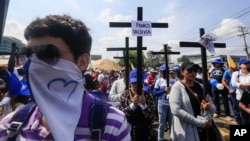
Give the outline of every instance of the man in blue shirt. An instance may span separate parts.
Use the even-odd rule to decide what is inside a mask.
[[[242,124],[242,122],[239,110],[239,103],[236,98],[236,87],[233,86],[231,82],[232,73],[235,71],[236,71],[236,66],[230,66],[230,64],[228,70],[225,71],[223,75],[222,82],[222,83],[224,86],[228,91],[231,102],[234,115],[235,121],[236,119],[237,124]]]

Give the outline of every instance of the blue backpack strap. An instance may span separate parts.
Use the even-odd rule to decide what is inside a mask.
[[[15,114],[12,118],[9,126],[7,131],[8,135],[8,141],[15,141],[17,136],[17,135],[23,126],[25,126],[29,119],[29,118],[33,112],[36,106],[36,104],[32,101],[31,101],[15,113]]]
[[[95,98],[93,101],[92,105],[90,106],[89,117],[89,126],[91,133],[91,139],[96,140],[101,140],[101,135],[104,131],[105,126],[106,124],[106,120],[107,114],[111,105],[105,102]]]

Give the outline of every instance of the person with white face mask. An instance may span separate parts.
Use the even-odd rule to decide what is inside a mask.
[[[31,114],[27,124],[22,127],[19,132],[16,139],[25,141],[28,140],[46,140],[67,141],[90,140],[91,137],[88,125],[89,119],[89,108],[93,99],[84,87],[85,80],[81,74],[88,68],[92,40],[87,28],[84,23],[67,15],[49,15],[43,18],[38,18],[33,21],[26,27],[24,35],[27,41],[27,47],[33,51],[33,53],[27,62],[24,67],[27,80],[33,99],[36,104],[36,108]],[[130,129],[124,114],[120,111],[110,106],[107,111],[106,122],[105,121],[104,131],[101,136],[101,140],[117,140],[126,141],[131,140],[130,134]],[[0,140],[6,140],[8,135],[8,127],[11,119],[14,113],[6,116],[0,123]],[[87,126],[82,126],[78,124],[81,122],[86,123]]]

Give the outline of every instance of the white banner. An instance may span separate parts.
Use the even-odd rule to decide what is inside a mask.
[[[132,36],[152,36],[151,23],[150,21],[133,21],[131,22],[132,30]]]
[[[211,33],[207,34],[206,34],[202,36],[199,42],[202,46],[204,46],[207,50],[208,51],[212,54],[215,55],[216,54],[214,49],[214,45],[213,41],[217,40],[216,39],[215,35],[214,35]]]

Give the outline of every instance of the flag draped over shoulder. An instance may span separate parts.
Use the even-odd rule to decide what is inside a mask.
[[[227,54],[227,58],[228,66],[232,68],[236,69],[236,65],[235,61],[231,58],[232,57]]]

